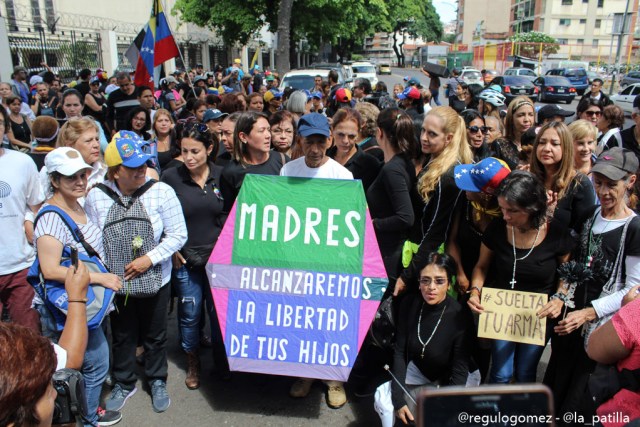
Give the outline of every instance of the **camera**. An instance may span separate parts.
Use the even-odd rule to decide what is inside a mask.
[[[84,379],[81,373],[72,369],[65,368],[55,372],[53,376],[53,385],[57,392],[53,420],[53,424],[65,424],[76,423],[76,421],[86,417],[87,411],[86,397]]]

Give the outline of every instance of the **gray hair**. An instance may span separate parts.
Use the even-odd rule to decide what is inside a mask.
[[[286,108],[289,112],[297,114],[304,114],[306,111],[307,97],[306,92],[298,90],[293,92],[290,96],[286,104]]]

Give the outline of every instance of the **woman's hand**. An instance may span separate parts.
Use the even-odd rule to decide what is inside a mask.
[[[558,325],[554,327],[554,331],[559,335],[567,335],[580,327],[585,323],[591,320],[595,317],[590,315],[589,311],[594,309],[581,309],[583,310],[578,310],[568,313],[566,317],[558,323]]]
[[[414,421],[414,418],[409,409],[407,405],[405,405],[396,411],[396,415],[405,425],[409,424],[410,421]]]
[[[558,193],[551,190],[547,190],[547,209],[548,215],[553,215],[557,206],[558,200]]]
[[[92,282],[114,291],[118,291],[122,288],[122,284],[120,279],[117,275],[110,273],[98,273],[92,275]]]
[[[398,277],[398,278],[395,284],[393,295],[395,297],[399,295],[405,291],[406,287],[406,285],[401,277]]]
[[[137,258],[130,263],[125,267],[125,280],[130,280],[134,278],[147,271],[153,265],[151,259],[146,255],[144,255],[138,258]]]
[[[470,286],[470,282],[466,275],[463,272],[456,277],[456,286],[459,293],[466,293],[468,290]]]
[[[182,267],[182,266],[186,264],[186,261],[180,252],[175,252],[172,257],[172,261],[173,269],[178,269]]]
[[[476,313],[480,314],[484,312],[484,309],[480,302],[480,295],[477,293],[472,293],[469,298],[468,302],[467,303],[471,310],[475,313]]]
[[[627,294],[623,297],[621,305],[623,306],[639,297],[640,297],[640,285],[639,285],[632,287]]]
[[[551,300],[536,313],[539,318],[547,317],[554,319],[558,317],[561,313],[564,302],[558,298]]]

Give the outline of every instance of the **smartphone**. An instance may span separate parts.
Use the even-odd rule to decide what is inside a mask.
[[[541,384],[519,384],[515,385],[489,385],[477,387],[449,387],[425,390],[418,396],[417,425],[422,427],[433,426],[441,427],[458,426],[514,426],[547,427],[556,425],[554,416],[552,395],[549,388]]]
[[[74,247],[70,247],[70,257],[72,265],[74,269],[74,272],[77,272],[78,264],[78,252],[76,248]]]

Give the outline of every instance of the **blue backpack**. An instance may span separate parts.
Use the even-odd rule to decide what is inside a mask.
[[[45,279],[42,274],[38,256],[28,271],[27,280],[38,294],[53,317],[55,321],[57,331],[63,331],[68,307],[68,296],[63,283],[57,281]],[[53,212],[59,215],[71,232],[74,239],[82,245],[88,255],[78,252],[78,259],[84,263],[90,273],[105,273],[109,272],[94,249],[86,242],[78,226],[68,214],[56,206],[49,205],[42,208],[35,219],[34,226],[44,213]],[[91,284],[87,291],[86,313],[89,331],[98,328],[101,324],[106,314],[108,314],[112,305],[115,294],[113,290],[97,285]],[[69,246],[64,246],[61,259],[61,266],[71,267],[70,250]]]

